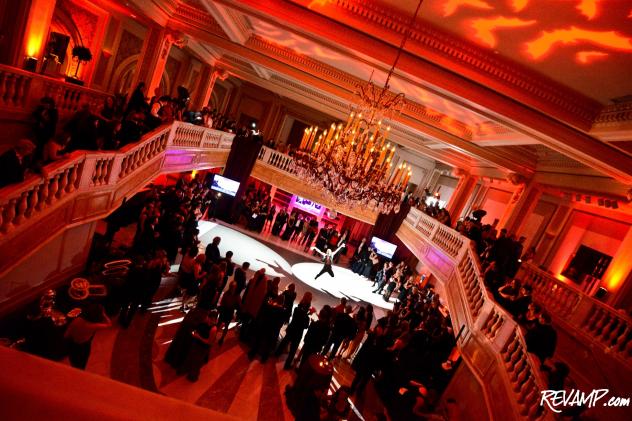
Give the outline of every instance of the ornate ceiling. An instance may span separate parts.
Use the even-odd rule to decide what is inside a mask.
[[[625,0],[508,0],[501,1],[485,0],[425,0],[420,13],[423,21],[461,39],[466,39],[485,49],[517,62],[604,104],[619,96],[632,93],[632,79],[628,77],[632,64],[632,2]],[[412,14],[417,4],[417,0],[400,0],[396,1],[380,1],[384,6],[393,8],[405,14]]]
[[[498,177],[513,171],[529,177],[543,168],[566,172],[572,162],[573,174],[614,178],[612,190],[621,194],[632,184],[632,155],[615,144],[632,140],[632,108],[628,104],[608,105],[609,99],[632,93],[632,78],[627,74],[632,65],[631,3],[626,0],[426,0],[391,84],[392,92],[405,92],[408,102],[401,116],[394,123],[394,141],[443,163],[463,168],[475,174]],[[189,35],[191,49],[199,56],[239,77],[340,119],[346,115],[356,84],[372,78],[379,83],[383,81],[417,2],[413,0],[188,0],[182,3],[175,0],[133,1],[142,14]]]

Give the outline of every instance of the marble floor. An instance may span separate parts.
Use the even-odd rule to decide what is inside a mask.
[[[176,278],[166,276],[152,306],[147,313],[137,315],[128,329],[122,329],[118,326],[99,332],[95,338],[87,370],[133,385],[228,414],[242,420],[293,420],[292,416],[285,404],[284,388],[294,380],[295,372],[282,370],[284,356],[278,359],[270,358],[264,365],[257,359],[250,361],[246,356],[247,348],[237,338],[232,328],[222,346],[216,344],[212,347],[210,361],[203,367],[198,381],[192,384],[183,376],[178,376],[162,359],[182,319],[179,296],[174,298]],[[291,282],[295,283],[299,299],[307,289],[313,293],[313,305],[318,308],[326,304],[335,305],[342,296],[350,297],[350,301],[359,303],[365,299],[376,304],[376,317],[381,317],[392,304],[384,302],[380,296],[371,293],[371,283],[357,276],[343,267],[337,266],[334,270],[336,277],[332,279],[325,275],[314,282],[313,277],[320,269],[319,259],[303,252],[299,246],[292,245],[268,234],[252,234],[241,228],[203,220],[200,224],[201,250],[216,236],[221,236],[220,249],[222,254],[231,249],[234,253],[234,262],[250,261],[253,271],[265,266],[267,275],[281,277],[281,289]],[[374,390],[369,386],[361,398],[353,398],[351,420],[372,420],[385,411]],[[351,383],[353,372],[346,361],[336,362],[331,391]],[[128,236],[123,230],[118,237]],[[171,269],[177,272],[177,265]]]

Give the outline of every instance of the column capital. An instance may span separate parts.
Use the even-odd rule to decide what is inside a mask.
[[[519,185],[523,185],[527,184],[529,180],[524,176],[520,174],[511,172],[507,176],[507,181],[508,181],[512,184],[517,186]]]

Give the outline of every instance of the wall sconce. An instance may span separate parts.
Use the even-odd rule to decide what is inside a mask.
[[[24,70],[30,71],[31,72],[35,72],[37,67],[38,59],[35,57],[30,57],[30,56],[25,58],[24,65]]]

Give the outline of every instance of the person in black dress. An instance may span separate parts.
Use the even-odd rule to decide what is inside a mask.
[[[295,308],[290,322],[286,330],[284,338],[281,341],[276,349],[275,356],[280,356],[289,343],[289,351],[284,366],[285,371],[291,368],[297,350],[302,338],[304,331],[309,325],[309,317],[311,308],[312,292],[306,292],[300,302]]]
[[[276,344],[280,330],[283,324],[285,310],[283,306],[283,297],[279,295],[274,298],[268,300],[263,306],[258,316],[256,323],[257,328],[254,337],[254,341],[251,349],[248,355],[249,359],[253,360],[258,353],[261,357],[261,362],[264,363]]]
[[[272,229],[272,235],[279,236],[281,230],[286,223],[288,219],[288,215],[286,211],[286,209],[282,208],[276,215]]]
[[[322,274],[327,273],[332,277],[335,277],[332,269],[333,259],[336,254],[345,246],[342,243],[341,246],[337,248],[333,253],[331,249],[327,249],[325,253],[322,252],[315,247],[312,247],[312,249],[323,257],[323,261],[324,265],[321,271],[316,275],[314,279],[316,279],[322,275]]]
[[[182,371],[186,373],[189,381],[194,382],[198,380],[201,367],[208,361],[211,346],[215,340],[217,332],[218,314],[217,310],[212,310],[202,323],[198,324],[190,334],[192,339],[188,352],[183,364]]]
[[[311,355],[315,354],[320,352],[325,344],[330,334],[331,320],[334,314],[333,310],[329,305],[325,305],[319,313],[317,321],[311,322],[305,337],[304,343],[302,349],[301,365],[305,363]]]

